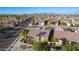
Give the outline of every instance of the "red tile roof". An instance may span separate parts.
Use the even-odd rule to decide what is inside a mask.
[[[75,42],[79,42],[79,33],[72,32],[68,31],[55,31],[54,34],[54,36],[60,38],[64,38],[68,40],[68,41]]]

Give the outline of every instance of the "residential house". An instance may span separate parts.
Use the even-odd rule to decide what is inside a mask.
[[[49,31],[41,29],[33,28],[29,29],[29,31],[28,36],[33,37],[35,41],[39,41],[40,40],[41,42],[48,41]],[[41,38],[41,40],[39,39]]]
[[[38,19],[37,22],[38,22],[38,26],[44,26],[44,20],[40,19]]]
[[[65,39],[70,42],[75,42],[79,43],[79,29],[76,29],[77,33],[76,32],[66,31],[58,30],[54,30],[54,36],[63,40],[64,39]]]
[[[0,27],[3,28],[15,28],[15,25],[13,24],[2,24]]]

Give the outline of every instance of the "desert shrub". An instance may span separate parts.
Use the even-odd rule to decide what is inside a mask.
[[[68,43],[63,45],[62,44],[61,50],[64,51],[78,51],[79,47],[78,48],[78,44],[74,43]]]
[[[47,42],[34,42],[33,50],[40,51],[49,51],[50,49],[50,48]]]
[[[59,40],[59,38],[54,37],[53,39],[52,37],[52,42],[58,42]]]

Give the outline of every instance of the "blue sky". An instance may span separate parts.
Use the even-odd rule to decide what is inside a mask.
[[[45,13],[58,14],[79,14],[79,7],[0,7],[0,14],[28,14],[41,13]]]

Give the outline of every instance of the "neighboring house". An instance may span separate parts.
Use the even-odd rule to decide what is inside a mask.
[[[75,23],[74,21],[75,24],[79,24],[79,19],[75,19]]]
[[[39,18],[40,19],[36,19],[35,17],[35,22],[38,23],[37,26],[44,26],[44,20]],[[32,26],[32,22],[30,23],[29,24],[28,26]]]
[[[32,22],[31,24],[30,22],[28,26],[32,26]]]
[[[2,24],[0,27],[3,28],[15,28],[15,25],[13,24]]]
[[[69,26],[72,25],[70,23],[66,23],[68,27]]]
[[[70,26],[72,24],[70,22],[64,21],[64,24],[65,22],[67,26]]]
[[[68,26],[72,25],[70,24],[76,25],[74,24],[79,24],[79,19],[74,19],[70,18],[72,19],[67,19],[64,21],[67,25]]]
[[[42,19],[38,19],[37,22],[38,22],[38,26],[44,26],[44,20]]]
[[[72,24],[67,22],[66,21],[66,25],[69,26]]]
[[[55,26],[56,28],[58,25],[58,23],[56,23]]]
[[[33,37],[35,41],[39,41],[40,37],[41,38],[41,42],[46,41],[48,41],[49,31],[41,29],[34,28],[32,29],[33,28],[29,29],[29,31],[28,36],[29,36]]]
[[[44,26],[44,22],[39,22],[39,24],[38,22],[39,26]]]
[[[74,42],[78,42],[79,44],[79,29],[75,30],[77,31],[77,33],[69,31],[65,31],[57,30],[54,31],[54,36],[59,38],[62,39],[66,39],[67,41]]]

